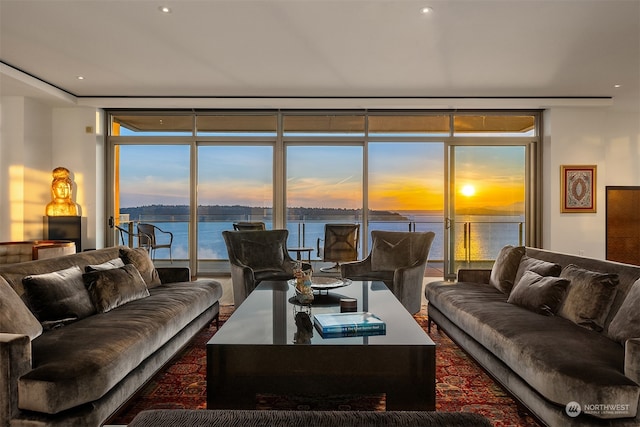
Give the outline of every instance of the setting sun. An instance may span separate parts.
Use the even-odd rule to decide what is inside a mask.
[[[475,193],[475,188],[473,185],[467,184],[462,187],[460,192],[465,196],[469,197],[474,195]]]

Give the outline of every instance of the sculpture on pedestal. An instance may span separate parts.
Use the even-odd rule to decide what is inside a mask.
[[[77,216],[78,214],[77,204],[72,201],[72,182],[69,170],[63,167],[57,167],[52,172],[53,178],[51,186],[52,200],[46,207],[46,216]]]

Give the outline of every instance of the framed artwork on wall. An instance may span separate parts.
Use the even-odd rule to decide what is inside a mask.
[[[561,165],[561,213],[592,213],[596,212],[596,165]]]

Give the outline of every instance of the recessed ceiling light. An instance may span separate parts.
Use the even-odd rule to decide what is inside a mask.
[[[85,79],[84,76],[77,76],[77,79],[80,80],[84,80]]]
[[[615,83],[614,88],[619,88],[623,86],[620,84],[616,84]]]
[[[420,10],[422,14],[429,14],[433,12],[433,8],[427,6],[422,8]]]
[[[161,6],[160,8],[159,6],[159,10],[163,13],[167,13],[165,14],[171,13],[171,9],[169,7],[165,6]]]

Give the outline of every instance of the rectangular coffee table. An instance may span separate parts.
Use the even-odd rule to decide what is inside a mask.
[[[354,282],[348,286],[335,289],[316,297],[311,308],[297,304],[294,287],[280,281],[262,283],[255,289],[207,344],[207,406],[211,409],[256,409],[256,394],[262,393],[298,395],[385,394],[387,410],[435,410],[435,344],[382,282]],[[312,326],[313,315],[319,313],[340,312],[339,301],[341,297],[357,298],[358,311],[369,311],[386,322],[386,335],[325,338]]]

